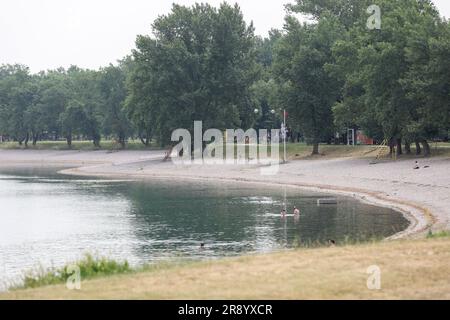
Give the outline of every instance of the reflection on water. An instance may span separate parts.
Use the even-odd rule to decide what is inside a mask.
[[[400,214],[392,210],[363,204],[352,199],[340,197],[338,206],[316,206],[320,194],[282,188],[257,188],[253,185],[238,185],[229,183],[173,182],[155,181],[138,183],[69,177],[59,175],[50,170],[39,169],[2,170],[0,177],[0,281],[17,277],[25,270],[40,265],[47,266],[58,266],[77,259],[85,252],[96,253],[118,259],[126,259],[134,264],[151,263],[161,260],[175,258],[213,258],[250,252],[265,252],[298,244],[334,239],[338,241],[351,240],[362,240],[374,237],[386,237],[406,228],[408,223]],[[301,217],[280,218],[280,210],[286,206],[289,214],[294,206],[301,208]],[[206,243],[206,250],[199,250],[200,241]]]

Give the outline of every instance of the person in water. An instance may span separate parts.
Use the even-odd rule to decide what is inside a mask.
[[[284,208],[281,212],[281,216],[284,217],[286,216],[286,211]]]
[[[294,207],[294,215],[298,216],[299,214],[300,216],[300,210],[296,207]]]
[[[200,249],[203,250],[205,249],[205,243],[201,243],[200,245]]]

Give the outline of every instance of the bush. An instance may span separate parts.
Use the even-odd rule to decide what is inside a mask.
[[[40,268],[39,270],[26,273],[23,279],[23,284],[18,288],[34,288],[42,286],[65,283],[69,277],[73,275],[69,267],[72,266],[79,266],[81,278],[83,280],[101,276],[128,273],[132,271],[132,270],[127,261],[122,262],[118,262],[114,260],[102,257],[95,257],[90,254],[86,254],[84,258],[75,263],[69,264],[61,268],[53,269],[48,269]]]

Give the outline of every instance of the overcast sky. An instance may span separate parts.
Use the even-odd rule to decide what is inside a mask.
[[[60,67],[67,67],[74,64],[84,68],[99,68],[126,56],[134,46],[136,34],[151,34],[151,24],[158,15],[168,13],[173,2],[186,5],[190,5],[201,0],[64,0],[0,0],[0,63],[21,63],[29,66],[33,72]],[[230,3],[238,2],[247,21],[253,21],[258,35],[265,35],[272,28],[282,28],[285,13],[283,5],[294,1],[286,0],[229,0]],[[450,0],[434,0],[442,15],[450,18]],[[202,0],[213,5],[217,6],[223,0]]]

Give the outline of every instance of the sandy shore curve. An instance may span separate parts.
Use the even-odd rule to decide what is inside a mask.
[[[200,165],[176,166],[171,161],[163,162],[164,151],[122,151],[116,152],[100,151],[0,150],[0,167],[41,166],[60,166],[68,168],[60,171],[64,174],[135,180],[145,179],[200,180],[218,182],[223,181],[261,185],[283,186],[352,197],[370,204],[391,208],[402,213],[410,222],[410,227],[387,239],[395,239],[409,237],[422,237],[430,230],[434,231],[450,230],[450,158],[434,158],[420,160],[421,169],[413,170],[414,160],[385,161],[372,166],[367,158],[359,159],[355,158],[296,160],[280,166],[279,172],[272,176],[261,175],[260,167],[247,165]]]

